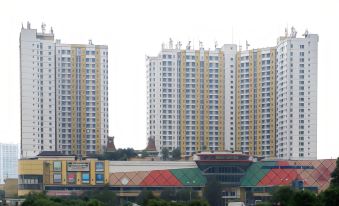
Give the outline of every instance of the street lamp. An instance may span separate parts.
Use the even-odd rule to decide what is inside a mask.
[[[123,187],[128,184],[129,180],[125,177],[121,179],[122,186],[120,188],[120,205],[122,206],[123,204],[122,198],[123,192]]]

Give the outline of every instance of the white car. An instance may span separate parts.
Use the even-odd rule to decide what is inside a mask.
[[[228,206],[245,206],[244,202],[230,202],[229,204],[228,202]]]

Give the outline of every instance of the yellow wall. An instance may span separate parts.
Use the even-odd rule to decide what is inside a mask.
[[[76,83],[76,53],[77,51],[75,47],[73,46],[72,45],[71,52],[71,56],[72,54],[71,60],[71,64],[72,68],[71,73],[71,107],[72,121],[71,140],[72,146],[71,150],[73,154],[77,154],[77,150],[76,133],[77,135],[76,128],[77,119],[76,104],[77,103],[76,96],[76,90],[77,92]]]
[[[218,100],[218,110],[219,114],[218,125],[219,130],[218,131],[219,136],[218,141],[219,150],[223,150],[225,149],[225,145],[224,138],[225,140],[224,129],[224,125],[225,109],[224,105],[225,99],[225,68],[224,70],[225,63],[224,58],[225,58],[223,53],[220,50],[219,55],[219,76],[218,74],[219,80],[219,84],[218,93],[219,91]]]
[[[100,48],[96,48],[95,54],[96,56],[96,101],[97,99],[96,104],[96,151],[97,153],[101,153],[102,152],[101,149],[101,59]]]
[[[12,178],[8,179],[6,179],[5,182],[4,186],[5,196],[7,198],[13,198],[18,196],[18,179]]]
[[[276,143],[275,141],[276,135],[275,131],[276,127],[276,119],[274,115],[276,110],[276,86],[275,82],[276,74],[275,66],[276,62],[276,50],[273,48],[271,48],[270,53],[271,57],[270,68],[270,83],[271,81],[270,88],[270,113],[273,118],[270,118],[270,151],[271,157],[275,157],[276,148],[275,147]]]
[[[43,185],[69,185],[67,178],[67,162],[90,162],[90,169],[88,172],[90,175],[89,184],[82,184],[82,172],[73,172],[76,174],[76,178],[75,185],[97,185],[96,180],[96,173],[103,173],[104,177],[104,183],[100,183],[100,185],[109,183],[109,161],[89,160],[80,161],[60,160],[19,160],[19,166],[18,175],[43,175]],[[19,189],[18,192],[19,196],[25,195],[31,192],[39,192],[39,190],[27,190]],[[61,183],[54,183],[53,181],[54,173],[61,173]],[[96,172],[96,162],[104,162],[104,171],[100,171]],[[61,171],[54,171],[54,163],[59,161],[61,162]],[[83,171],[86,172],[88,171]]]
[[[237,64],[236,81],[237,88],[236,89],[236,100],[237,104],[236,117],[236,150],[240,151],[241,149],[241,114],[240,105],[241,100],[240,91],[240,84],[241,78],[240,70],[241,56],[241,52],[237,52],[236,63]]]
[[[200,109],[201,93],[200,88],[201,84],[200,79],[200,52],[198,49],[196,52],[195,50],[195,55],[196,73],[196,141],[195,148],[196,146],[196,151],[200,151],[202,150],[201,145],[201,132],[200,134],[201,126],[200,122],[201,118]]]
[[[249,153],[250,155],[254,155],[254,71],[253,50],[250,50],[249,55],[249,146],[248,144],[249,149]]]
[[[181,153],[183,157],[186,153],[186,111],[186,93],[185,86],[186,82],[185,81],[186,63],[186,52],[184,49],[181,53],[181,72],[180,70],[181,79],[180,83],[181,87],[181,105],[183,105],[181,108],[181,134],[180,138],[181,148]]]
[[[20,160],[19,159],[18,170],[19,175],[34,174],[39,175],[43,175],[43,161],[41,160]]]
[[[86,49],[87,48],[83,47],[81,49],[81,61],[80,76],[81,82],[80,80],[81,86],[80,84],[81,98],[81,104],[80,102],[81,108],[81,145],[80,147],[81,151],[81,155],[85,156],[86,154],[87,149],[86,146],[87,145],[86,138]]]
[[[209,51],[204,51],[204,142],[205,150],[209,151],[210,150],[209,145]]]
[[[262,53],[260,49],[258,49],[257,52],[257,66],[256,64],[257,72],[257,83],[256,87],[257,91],[257,103],[256,101],[257,109],[257,113],[256,117],[257,117],[256,123],[257,127],[256,126],[257,131],[257,135],[256,133],[257,139],[256,151],[255,155],[262,155],[262,150],[261,152],[262,144],[262,126],[261,128],[262,122],[262,61],[261,56],[262,58]]]

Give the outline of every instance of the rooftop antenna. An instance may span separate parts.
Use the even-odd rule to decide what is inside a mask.
[[[215,48],[216,49],[218,45],[218,42],[216,41],[214,42]]]
[[[191,41],[189,41],[186,47],[187,50],[190,50],[191,47],[190,43],[191,45]]]
[[[291,37],[294,38],[296,37],[297,33],[296,29],[292,26],[291,29]]]
[[[232,28],[232,44],[234,44],[234,34],[233,25]]]
[[[169,40],[169,48],[172,49],[173,49],[173,41],[171,37]]]
[[[41,28],[42,29],[42,33],[45,33],[46,28],[46,24],[44,23],[42,23]]]
[[[54,34],[53,28],[51,26],[50,31],[51,32],[49,33]]]
[[[248,50],[248,48],[250,45],[246,39],[246,50]]]
[[[304,33],[304,34],[301,35],[304,36],[306,38],[308,35],[309,33],[307,28]]]
[[[202,49],[203,49],[203,42],[201,41],[199,41],[199,48]]]

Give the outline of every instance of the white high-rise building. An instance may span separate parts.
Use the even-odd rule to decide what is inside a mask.
[[[277,137],[277,149],[276,154],[278,158],[285,159],[317,159],[317,67],[318,63],[317,59],[318,55],[318,35],[314,34],[310,34],[306,31],[303,38],[296,37],[296,31],[292,28],[291,35],[279,38],[277,44],[277,71],[276,88],[277,104],[276,109]]]
[[[108,47],[100,45],[93,45],[91,41],[87,44],[61,44],[60,40],[54,41],[54,34],[52,28],[48,34],[43,23],[41,34],[35,29],[31,29],[29,22],[26,28],[21,28],[20,39],[21,114],[21,157],[33,157],[37,155],[42,151],[60,151],[66,154],[70,154],[85,155],[93,153],[102,153],[106,146],[108,131]]]
[[[46,33],[43,26],[43,30],[40,34],[36,29],[31,29],[29,23],[27,23],[27,28],[22,28],[20,35],[20,68],[21,90],[21,156],[26,157],[36,156],[40,151],[47,150],[54,151],[56,148],[56,137],[55,124],[56,120],[55,89],[55,48],[53,31]]]
[[[162,50],[157,57],[148,57],[147,62],[147,132],[148,138],[154,138],[157,150],[160,151],[164,148],[171,150],[180,147],[183,156],[204,150],[209,150],[214,151],[234,148],[235,124],[226,124],[225,117],[231,121],[235,114],[235,75],[234,73],[237,45],[225,45],[221,48],[217,48],[214,50],[205,50],[201,43],[199,50],[193,50],[189,43],[184,51],[180,49],[180,43],[178,43],[174,49],[171,41],[168,47],[163,46]],[[232,100],[227,105],[227,116],[225,113],[225,103],[228,99]],[[225,86],[230,88],[225,96]],[[226,135],[231,140],[225,144]],[[227,134],[225,134],[225,128],[227,128]]]
[[[253,155],[268,157],[275,157],[275,125],[275,98],[275,70],[276,51],[274,47],[272,48],[268,47],[268,48],[255,49],[243,51],[239,51],[237,57],[237,103],[236,101],[237,108],[236,123],[237,127],[236,144],[236,150],[244,152]]]
[[[56,128],[57,138],[57,150],[67,154],[79,154],[84,155],[98,153],[102,153],[105,149],[107,143],[108,129],[108,46],[94,45],[90,41],[88,45],[70,44],[62,44],[57,40],[55,49],[56,53],[56,83],[57,87],[56,92],[56,110],[57,124]]]
[[[190,43],[184,50],[180,49],[180,41],[174,49],[171,40],[168,47],[164,45],[158,56],[147,58],[147,137],[154,138],[158,152],[165,148],[172,149],[180,147],[183,157],[202,150],[232,150],[241,151],[248,154],[262,156],[268,158],[293,159],[317,159],[317,67],[318,35],[305,32],[304,38],[297,38],[295,31],[292,27],[292,34],[280,37],[276,46],[256,49],[237,50],[237,45],[232,44],[211,50],[205,50],[201,43],[198,50],[191,49]]]
[[[18,145],[16,144],[6,144],[0,143],[0,184],[3,184],[7,177],[8,178],[18,178]]]

